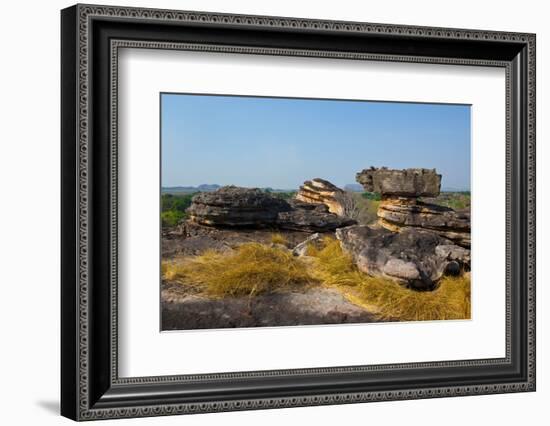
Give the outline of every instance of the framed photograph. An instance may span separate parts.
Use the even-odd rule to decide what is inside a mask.
[[[61,11],[62,85],[62,368],[61,413],[69,419],[84,420],[535,391],[535,34],[85,5],[77,5]]]

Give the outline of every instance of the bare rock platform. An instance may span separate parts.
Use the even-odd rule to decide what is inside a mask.
[[[293,291],[262,295],[257,295],[252,298],[246,297],[226,297],[222,299],[214,299],[199,295],[185,294],[178,294],[178,290],[165,285],[161,295],[162,303],[162,330],[218,329],[225,328],[250,327],[264,327],[331,324],[379,322],[376,316],[365,309],[350,302],[336,290],[325,288],[315,287],[298,291]]]

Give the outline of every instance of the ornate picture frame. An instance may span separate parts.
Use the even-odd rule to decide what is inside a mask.
[[[335,404],[530,391],[535,391],[535,34],[347,22],[87,5],[77,5],[61,11],[62,87],[62,185],[62,267],[61,300],[62,339],[61,414],[75,420],[85,420]],[[330,366],[318,368],[143,377],[118,377],[117,261],[118,254],[117,116],[118,50],[123,47],[172,50],[187,50],[266,55],[499,67],[506,71],[506,357],[500,358],[374,365]]]

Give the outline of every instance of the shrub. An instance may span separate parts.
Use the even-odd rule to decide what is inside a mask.
[[[187,216],[185,212],[187,208],[191,205],[191,200],[195,193],[183,194],[175,194],[170,193],[161,195],[161,221],[163,227],[172,227],[178,224],[179,221]]]
[[[335,198],[342,208],[343,216],[347,217],[351,219],[357,220],[361,214],[361,208],[356,197],[355,196],[356,194],[350,191],[344,191],[336,193]]]
[[[363,194],[362,192],[362,197],[370,200],[379,201],[381,200],[381,194],[376,192],[364,192]]]
[[[161,199],[161,209],[164,213],[164,211],[175,210],[183,212],[191,205],[191,198],[197,193],[176,194],[168,193],[166,194],[162,194]]]
[[[172,227],[177,225],[181,219],[185,218],[186,214],[177,210],[167,210],[169,211],[162,212],[161,215],[161,219],[162,227]]]

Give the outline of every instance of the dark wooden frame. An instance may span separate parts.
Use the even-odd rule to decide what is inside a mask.
[[[71,419],[80,420],[283,407],[510,392],[535,391],[535,35],[531,34],[298,19],[84,5],[76,5],[61,12],[62,47],[62,152],[62,269],[61,300],[62,340],[61,413]],[[117,49],[124,46],[149,48],[210,50],[260,54],[328,57],[355,60],[382,60],[505,67],[507,77],[507,259],[507,346],[506,358],[371,366],[329,366],[320,369],[282,370],[186,376],[119,378],[117,371],[117,297],[116,276],[117,242],[116,105]]]

